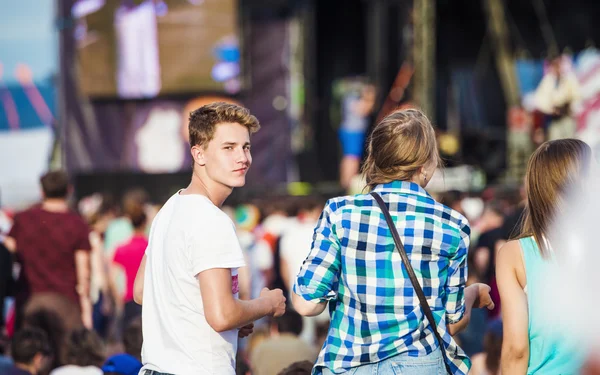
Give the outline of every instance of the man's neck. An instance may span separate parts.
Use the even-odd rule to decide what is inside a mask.
[[[191,181],[187,188],[183,190],[183,194],[197,194],[206,196],[216,207],[221,207],[231,193],[233,189],[217,183],[202,175],[198,172],[194,171]]]
[[[66,200],[61,198],[45,198],[42,204],[42,209],[52,212],[64,212],[68,211],[69,208]]]

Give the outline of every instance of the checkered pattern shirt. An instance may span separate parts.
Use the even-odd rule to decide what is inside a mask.
[[[329,331],[312,373],[320,374],[324,366],[336,373],[340,373],[357,366],[377,362],[401,353],[417,356],[424,356],[434,351],[438,346],[435,336],[420,306],[419,301],[398,253],[382,212],[373,197],[367,194],[334,198],[328,201],[315,229],[311,251],[300,270],[293,291],[308,301],[317,303],[329,301],[331,320]],[[395,181],[377,186],[374,191],[380,194],[387,205],[405,247],[406,251],[432,311],[453,371],[458,374],[467,374],[471,365],[468,358],[448,333],[447,324],[459,322],[465,312],[464,291],[467,275],[467,253],[470,230],[467,220],[459,213],[435,201],[423,188],[413,182]]]

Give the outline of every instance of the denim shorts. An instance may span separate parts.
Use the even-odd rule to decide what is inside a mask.
[[[403,353],[386,359],[376,363],[367,364],[353,368],[341,373],[347,375],[446,375],[446,370],[442,353],[439,348],[430,354],[425,356],[413,357]],[[336,375],[332,371],[326,368],[322,368],[322,375]]]

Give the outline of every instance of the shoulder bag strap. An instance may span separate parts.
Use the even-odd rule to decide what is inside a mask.
[[[379,194],[372,192],[371,194],[378,204],[383,213],[395,243],[397,249],[402,259],[402,261],[409,276],[414,289],[418,297],[421,307],[431,326],[443,355],[446,368],[448,374],[452,374],[447,362],[447,358],[445,349],[445,345],[439,333],[430,307],[426,299],[423,291],[415,274],[397,230],[389,212],[387,206]]]

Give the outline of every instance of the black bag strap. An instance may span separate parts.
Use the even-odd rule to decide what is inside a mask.
[[[448,364],[448,361],[444,343],[437,329],[430,306],[428,304],[423,291],[415,274],[397,230],[389,212],[387,206],[379,194],[372,192],[371,194],[378,204],[386,220],[388,226],[390,230],[398,251],[401,257],[414,289],[418,297],[421,307],[431,326],[434,334],[438,342],[439,346],[444,358],[444,363],[448,374],[453,374]]]

